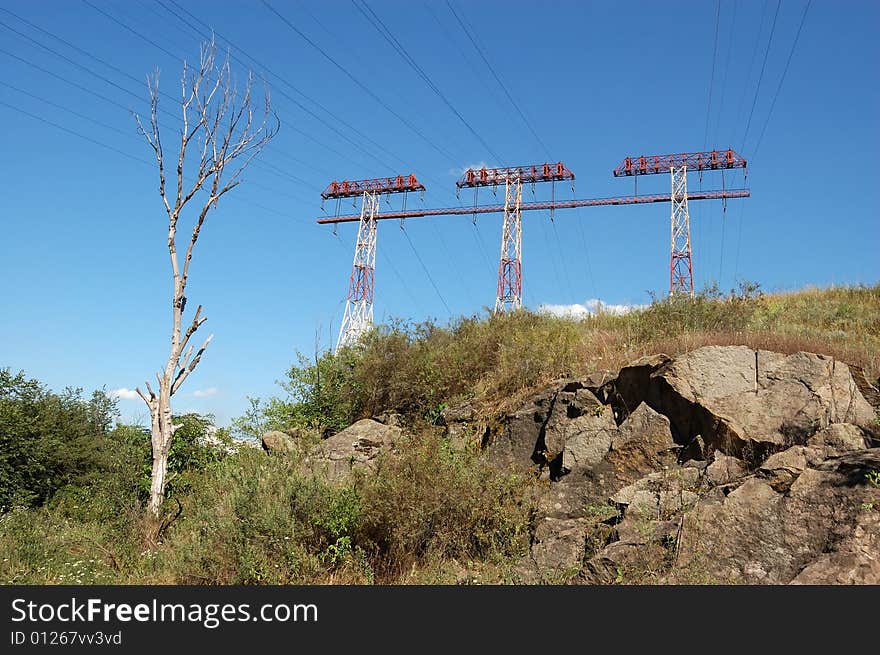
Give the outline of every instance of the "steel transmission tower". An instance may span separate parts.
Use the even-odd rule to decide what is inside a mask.
[[[694,295],[692,255],[688,205],[687,172],[696,170],[702,175],[703,171],[722,170],[722,193],[714,196],[722,200],[725,210],[727,198],[748,196],[738,196],[724,189],[724,170],[738,168],[747,169],[747,161],[731,149],[689,153],[632,157],[626,157],[613,172],[614,177],[632,176],[637,180],[635,176],[671,172],[671,231],[669,295],[681,294]],[[707,197],[699,191],[690,198],[699,199]]]
[[[687,294],[694,297],[693,274],[687,191],[687,165],[679,167],[670,167],[671,181],[671,236],[670,279],[670,296],[677,294]]]
[[[522,242],[521,213],[523,209],[522,198],[522,183],[534,184],[541,182],[551,182],[554,201],[545,204],[552,212],[555,208],[555,181],[570,180],[573,186],[574,174],[561,162],[514,167],[467,169],[456,184],[459,191],[463,188],[474,188],[474,222],[478,212],[482,210],[477,204],[477,194],[479,187],[497,187],[503,184],[505,188],[504,218],[503,222],[495,306],[494,313],[522,309]],[[527,209],[537,208],[528,205]]]
[[[522,180],[518,178],[506,180],[505,187],[505,200],[497,291],[494,313],[512,310],[519,310],[522,306],[522,264],[521,260],[522,244],[521,212],[522,190]]]
[[[336,348],[353,345],[372,326],[377,226],[376,216],[379,208],[379,193],[364,191],[362,198],[361,214],[347,300]]]
[[[473,207],[406,209],[407,192],[424,191],[425,187],[413,175],[357,181],[332,182],[321,195],[324,200],[337,200],[335,214],[317,219],[317,223],[334,225],[359,222],[359,230],[349,287],[349,294],[337,347],[354,343],[372,324],[376,237],[376,224],[380,220],[416,218],[430,216],[451,216],[473,214],[475,223],[477,214],[504,213],[496,295],[495,313],[522,308],[522,212],[563,209],[567,208],[658,203],[671,201],[670,293],[694,294],[688,201],[721,200],[725,207],[728,199],[751,197],[748,189],[728,189],[724,184],[723,169],[746,168],[747,161],[731,149],[666,155],[627,157],[613,172],[615,177],[671,173],[671,194],[637,194],[617,197],[559,200],[555,196],[555,182],[574,179],[574,174],[560,162],[516,167],[468,169],[456,183],[458,193],[463,188],[474,188]],[[687,172],[722,170],[722,190],[687,192]],[[522,186],[528,182],[533,186],[539,182],[550,182],[553,190],[550,201],[522,202]],[[493,192],[502,184],[505,189],[505,204],[477,205],[478,187],[493,187]],[[379,213],[381,194],[403,193],[403,208]],[[362,198],[361,214],[339,215],[339,202],[342,198]]]
[[[366,331],[372,326],[377,232],[381,194],[403,194],[403,208],[406,209],[406,196],[411,191],[424,192],[425,188],[414,175],[352,181],[332,181],[321,195],[323,200],[336,199],[336,215],[338,219],[340,201],[344,198],[362,198],[358,232],[345,310],[335,350],[355,344]]]

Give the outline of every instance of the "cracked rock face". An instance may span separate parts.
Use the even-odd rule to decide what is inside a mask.
[[[616,384],[616,403],[621,413],[626,413],[643,401],[669,418],[675,438],[681,445],[688,445],[699,436],[711,449],[742,458],[761,461],[770,453],[796,443],[801,443],[818,430],[836,423],[850,423],[868,430],[874,429],[874,411],[860,391],[847,365],[830,357],[803,352],[790,355],[754,350],[744,346],[707,346],[672,359],[657,357],[649,361],[639,361],[623,369]]]
[[[605,583],[624,582],[626,570],[647,571],[649,580],[670,582],[825,583],[877,583],[880,491],[866,480],[866,473],[880,469],[880,450],[868,448],[879,435],[873,408],[862,391],[864,374],[828,357],[807,353],[788,355],[735,346],[702,348],[674,358],[663,355],[647,356],[622,369],[614,379],[605,372],[577,380],[559,381],[504,418],[487,449],[491,461],[504,466],[532,467],[549,485],[539,501],[531,552],[526,564],[533,580],[547,580],[546,572],[580,570],[581,581]]]
[[[380,454],[390,451],[401,437],[402,431],[400,427],[383,424],[371,419],[362,419],[317,445],[309,454],[306,462],[312,469],[320,472],[330,479],[336,480],[344,477],[356,469],[370,471],[374,470]]]
[[[868,471],[880,461],[880,449],[870,449],[846,458],[833,458],[822,463],[820,469],[805,467],[798,473],[797,468],[804,463],[803,453],[783,454],[777,464],[765,463],[770,468],[781,465],[794,480],[782,494],[775,489],[772,480],[750,477],[723,499],[701,503],[685,516],[678,562],[670,577],[671,581],[683,581],[696,572],[718,582],[786,584],[800,577],[800,582],[824,579],[846,579],[871,584],[876,583],[880,554],[876,547],[880,538],[876,510],[865,508],[880,500],[880,492],[852,473]]]

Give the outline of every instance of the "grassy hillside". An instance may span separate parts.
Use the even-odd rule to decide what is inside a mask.
[[[464,318],[449,326],[395,323],[375,330],[360,347],[332,357],[328,353],[310,360],[304,357],[290,369],[284,386],[288,396],[259,403],[238,427],[255,435],[267,428],[314,427],[325,432],[339,430],[359,418],[390,411],[431,422],[446,405],[470,399],[489,412],[516,403],[527,390],[556,378],[583,374],[600,369],[616,369],[646,354],[662,352],[672,355],[705,345],[741,344],[787,353],[803,350],[829,355],[862,367],[873,380],[880,374],[880,287],[845,287],[766,295],[749,286],[725,295],[710,290],[693,299],[664,300],[624,315],[600,314],[577,320],[527,312],[510,315]]]
[[[435,421],[444,407],[466,400],[487,414],[515,405],[528,391],[555,378],[617,368],[642,355],[661,351],[671,355],[707,344],[742,344],[785,352],[803,350],[824,353],[864,368],[873,379],[880,375],[880,286],[763,294],[749,288],[725,296],[711,291],[694,299],[665,300],[622,316],[603,314],[579,320],[530,313],[461,319],[451,326],[395,324],[375,330],[362,345],[333,356],[304,357],[288,371],[283,396],[256,402],[235,428],[255,435],[265,430],[299,428],[307,441],[334,432],[359,418],[392,411],[403,415],[410,441],[398,457],[385,463],[377,476],[357,478],[340,487],[305,474],[297,458],[270,457],[249,447],[228,455],[198,443],[208,423],[192,416],[170,463],[173,474],[165,528],[157,538],[145,538],[142,520],[150,450],[145,432],[133,426],[112,426],[105,418],[112,408],[98,395],[91,401],[54,395],[22,377],[6,375],[0,389],[0,430],[5,452],[18,453],[0,461],[0,496],[0,583],[360,583],[454,582],[465,569],[479,581],[516,582],[513,565],[527,550],[535,480],[498,473],[476,453],[457,451],[442,439]],[[66,436],[89,445],[87,458],[81,448],[62,448]],[[40,471],[55,471],[48,485]]]

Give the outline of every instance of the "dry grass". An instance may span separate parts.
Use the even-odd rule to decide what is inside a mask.
[[[848,287],[764,295],[750,290],[725,296],[710,292],[691,299],[664,300],[625,315],[600,314],[580,320],[523,312],[512,315],[465,318],[446,328],[431,324],[386,326],[374,332],[361,347],[346,354],[347,383],[340,385],[346,405],[352,408],[351,419],[393,410],[418,418],[432,418],[446,405],[467,399],[495,409],[516,402],[531,390],[561,377],[577,376],[601,369],[615,370],[644,355],[661,352],[674,355],[706,345],[741,345],[787,353],[806,351],[822,354],[862,367],[872,379],[880,375],[880,287]]]

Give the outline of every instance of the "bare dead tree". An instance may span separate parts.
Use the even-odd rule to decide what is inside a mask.
[[[154,151],[159,173],[159,191],[168,219],[167,243],[173,279],[171,350],[164,368],[156,374],[158,388],[154,391],[149,382],[145,383],[146,393],[138,387],[137,392],[149,408],[151,421],[152,466],[149,511],[157,520],[165,493],[168,456],[177,425],[173,424],[171,399],[199,363],[213,336],[209,335],[195,353],[191,338],[207,319],[199,304],[186,329],[182,327],[187,299],[185,293],[194,249],[209,211],[217,206],[218,200],[241,183],[241,174],[279,130],[279,122],[271,110],[268,89],[262,108],[255,108],[252,95],[254,77],[250,72],[241,95],[236,88],[228,56],[219,61],[214,40],[202,45],[198,69],[184,64],[181,80],[181,129],[171,188],[166,187],[167,164],[160,135],[159,112],[159,70],[147,78],[150,100],[149,124],[145,126],[139,116],[134,114],[140,131]],[[184,210],[191,202],[197,212],[181,267],[177,247],[178,224]]]

